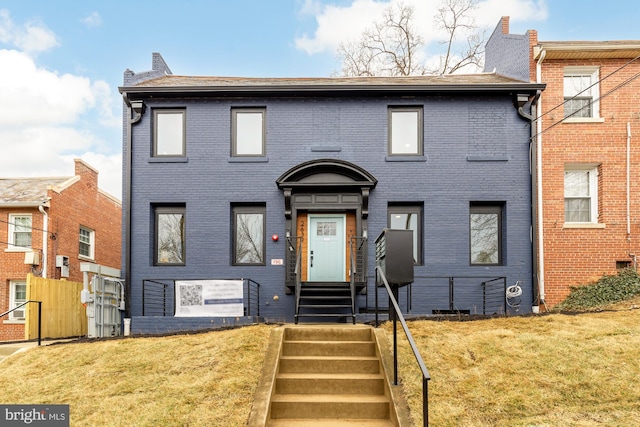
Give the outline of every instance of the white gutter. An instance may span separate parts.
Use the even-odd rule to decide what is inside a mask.
[[[544,264],[544,243],[543,232],[544,228],[543,215],[543,195],[542,186],[543,182],[542,175],[542,95],[538,101],[536,123],[536,131],[537,181],[537,195],[538,239],[538,265],[539,269],[538,274],[539,302],[546,307],[545,298],[545,286],[544,279],[545,275]],[[541,65],[545,58],[547,51],[543,49],[540,53],[536,66],[536,83],[541,83],[542,77]],[[534,308],[534,312],[539,309],[539,306]]]
[[[43,206],[39,204],[38,209],[42,213],[43,217],[43,225],[42,248],[43,254],[42,259],[42,278],[47,278],[47,269],[48,265],[47,261],[48,257],[48,215]]]

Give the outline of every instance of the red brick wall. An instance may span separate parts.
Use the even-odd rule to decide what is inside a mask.
[[[121,254],[121,203],[97,189],[98,173],[82,161],[76,160],[75,174],[79,179],[64,189],[50,189],[48,193],[50,198],[50,207],[46,209],[49,216],[48,261],[47,277],[60,279],[60,268],[55,267],[56,255],[64,255],[69,257],[69,275],[68,280],[82,282],[83,276],[80,270],[80,262],[91,262],[115,268],[120,268]],[[31,270],[29,265],[24,265],[24,252],[6,252],[8,227],[7,222],[10,213],[32,213],[32,245],[34,249],[42,249],[43,216],[36,207],[25,209],[0,209],[0,220],[0,254],[0,313],[7,311],[9,306],[9,280],[26,280],[26,275]],[[95,231],[94,252],[94,260],[79,257],[79,229],[81,225]],[[24,339],[24,326],[20,324],[7,324],[4,316],[0,321],[0,341]],[[40,267],[44,266],[42,259]]]
[[[563,108],[551,109],[563,103],[563,72],[565,66],[600,66],[600,80],[624,65],[628,59],[583,61],[567,60],[548,60],[543,63],[542,81],[548,85],[543,94],[542,146],[543,150],[543,211],[544,221],[545,299],[548,308],[560,302],[570,293],[570,287],[595,281],[604,274],[616,274],[616,261],[630,261],[629,253],[640,256],[640,137],[640,80],[633,81],[616,90],[617,86],[640,71],[640,63],[634,63],[602,81],[600,85],[600,116],[605,121],[601,123],[560,123],[563,117]],[[599,164],[598,197],[599,228],[564,228],[564,169],[566,163],[590,163]],[[631,234],[627,233],[626,177],[627,123],[631,124],[631,200]]]

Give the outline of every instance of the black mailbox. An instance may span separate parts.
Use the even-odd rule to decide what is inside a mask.
[[[384,273],[389,284],[398,286],[407,285],[414,281],[413,235],[413,231],[400,229],[384,229],[376,240],[376,264]]]

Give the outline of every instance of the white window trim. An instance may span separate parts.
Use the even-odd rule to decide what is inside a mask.
[[[33,244],[33,218],[31,214],[9,214],[8,235],[8,246],[5,252],[28,252],[32,251],[32,247],[26,247],[16,246],[14,238],[15,236],[15,217],[31,217],[31,228],[32,246]]]
[[[89,242],[89,246],[90,252],[88,256],[79,253],[79,257],[81,258],[93,260],[95,259],[95,231],[87,227],[81,226],[80,227],[81,230],[84,230],[89,232],[90,241]],[[79,234],[79,244],[81,243],[80,240],[80,231]]]
[[[22,280],[11,280],[10,283],[9,305],[10,309],[14,308],[16,304],[15,297],[15,291],[16,285],[21,284],[26,285],[26,281]],[[10,313],[4,323],[24,324],[26,319],[26,314],[27,304],[20,309],[24,310],[25,318],[14,318],[15,311]]]
[[[590,75],[593,82],[596,82],[591,89],[593,99],[592,104],[592,117],[573,117],[565,118],[562,122],[569,123],[598,123],[606,121],[600,115],[600,90],[599,67],[572,66],[564,67],[563,76],[563,82],[565,76],[568,74]]]
[[[589,222],[567,222],[565,217],[563,228],[604,228],[604,224],[599,224],[598,199],[598,181],[599,177],[598,168],[599,164],[566,164],[564,170],[565,171],[584,171],[589,172],[589,184],[590,206],[591,217]],[[563,202],[565,198],[563,193]]]

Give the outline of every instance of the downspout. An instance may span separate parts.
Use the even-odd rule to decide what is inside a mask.
[[[534,299],[538,299],[538,305],[536,309],[534,305],[534,312],[538,311],[540,303],[546,307],[545,296],[545,280],[544,247],[543,215],[542,166],[542,114],[541,99],[539,99],[537,107],[536,124],[536,134],[534,135],[536,139],[536,187],[537,194],[536,198],[537,202],[537,247],[538,251],[537,255],[538,265],[538,295],[534,295]],[[541,83],[542,77],[542,63],[546,56],[546,50],[542,50],[536,65],[536,83]]]
[[[126,92],[122,92],[122,96],[127,108],[127,122],[125,152],[125,186],[126,190],[125,199],[125,207],[123,224],[125,228],[125,301],[125,318],[131,318],[131,246],[132,234],[131,195],[132,169],[131,165],[132,159],[132,126],[138,123],[141,119],[145,109],[145,104],[141,101],[130,101]],[[132,111],[134,114],[132,118]]]
[[[48,215],[43,206],[39,205],[39,210],[43,216],[43,227],[42,248],[43,254],[42,259],[43,257],[42,266],[42,278],[47,278],[48,258]]]

